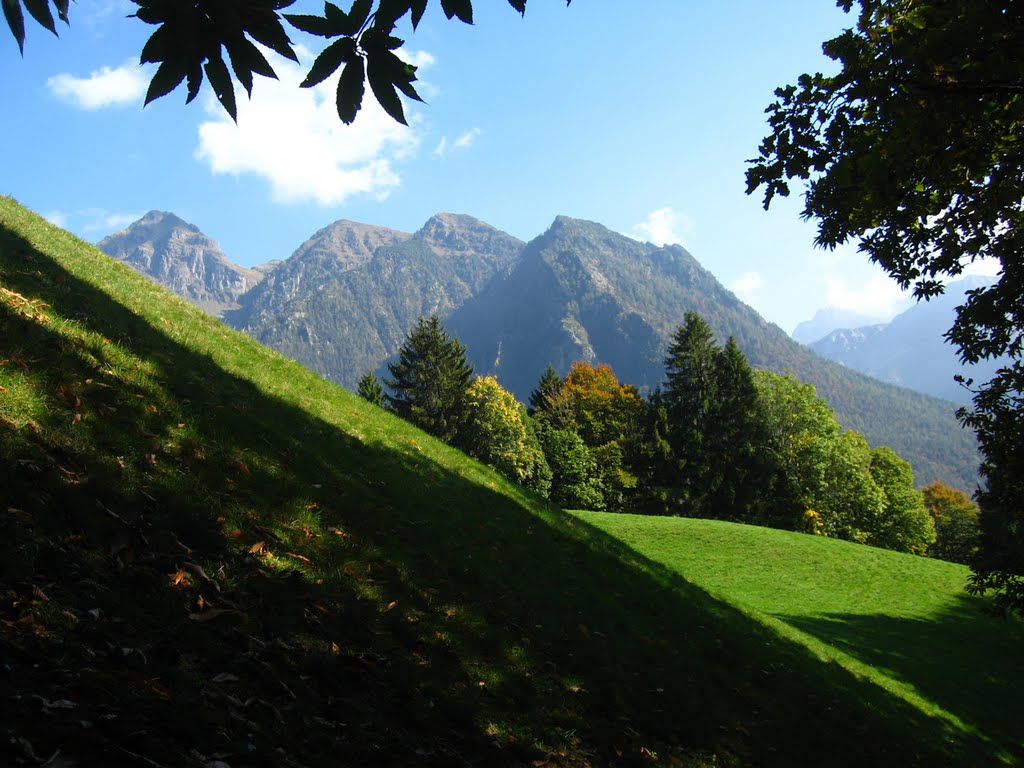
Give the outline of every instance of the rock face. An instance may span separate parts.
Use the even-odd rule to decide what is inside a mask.
[[[241,267],[229,261],[215,241],[205,235],[196,227],[167,212],[152,211],[128,227],[105,238],[96,245],[105,253],[124,262],[215,316],[222,316],[226,310],[239,307],[237,300],[265,278],[265,270]]]
[[[420,316],[435,314],[444,319],[482,289],[488,281],[515,261],[524,243],[470,216],[439,213],[413,234],[341,220],[317,232],[242,301],[239,309],[226,314],[224,320],[308,367],[352,389],[367,369],[375,369],[397,351]]]
[[[888,323],[856,328],[836,330],[809,346],[821,355],[878,379],[966,405],[971,403],[971,393],[953,380],[956,374],[981,382],[988,381],[999,367],[1006,364],[1006,359],[987,360],[971,366],[962,365],[954,347],[944,341],[943,334],[954,324],[957,306],[964,302],[967,290],[986,287],[994,283],[994,278],[970,277],[949,284],[944,294],[929,301],[918,303]]]

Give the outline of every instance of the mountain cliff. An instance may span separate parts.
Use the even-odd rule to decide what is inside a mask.
[[[215,316],[222,316],[225,311],[238,307],[238,299],[262,281],[271,266],[248,269],[232,263],[222,252],[218,243],[201,232],[198,228],[167,212],[151,211],[132,225],[101,240],[97,245],[105,253],[127,263],[139,272],[170,289]]]

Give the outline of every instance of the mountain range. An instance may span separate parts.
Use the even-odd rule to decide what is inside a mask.
[[[811,319],[799,323],[792,332],[792,339],[806,345],[811,345],[836,330],[860,327],[881,324],[885,321],[885,317],[880,317],[853,310],[832,306],[820,308]]]
[[[661,385],[668,340],[689,309],[706,318],[721,343],[733,335],[754,366],[794,374],[828,400],[843,425],[863,432],[874,445],[889,445],[913,463],[919,484],[936,479],[973,490],[978,460],[973,435],[958,424],[953,403],[889,385],[821,357],[760,316],[725,288],[682,247],[640,243],[595,223],[559,216],[547,231],[527,244],[468,215],[437,214],[414,234],[342,220],[320,230],[284,261],[256,271],[263,278],[235,296],[222,313],[224,321],[350,389],[368,368],[381,372],[420,316],[436,313],[465,344],[476,372],[495,374],[523,402],[549,362],[563,374],[574,360],[610,363],[620,380],[650,390]],[[102,250],[124,259],[111,243],[130,241],[161,270],[145,269],[145,259],[124,260],[194,302],[218,284],[188,287],[166,277],[192,274],[198,282],[209,273],[187,268],[193,251],[178,255],[160,247],[196,237],[199,232],[172,215],[152,212],[137,223],[99,243]],[[179,270],[167,266],[177,258],[187,259]]]
[[[996,278],[972,276],[946,285],[944,293],[930,300],[916,304],[887,323],[835,330],[809,345],[822,356],[881,380],[967,405],[971,403],[972,393],[953,379],[956,374],[980,382],[989,381],[998,369],[1007,362],[1005,358],[982,361],[974,365],[962,365],[955,348],[944,340],[943,334],[954,324],[956,308],[964,302],[968,291],[986,287],[994,283]]]

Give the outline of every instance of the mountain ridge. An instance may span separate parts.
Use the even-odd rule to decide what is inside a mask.
[[[659,247],[621,235],[598,223],[559,214],[543,234],[526,243],[466,214],[435,214],[414,234],[341,220],[319,230],[224,314],[224,320],[313,370],[352,389],[366,369],[381,372],[420,316],[435,314],[465,343],[476,371],[495,375],[523,402],[549,362],[563,374],[576,359],[610,364],[621,381],[652,391],[662,383],[667,342],[686,311],[696,311],[707,319],[721,344],[732,335],[754,365],[792,374],[816,387],[846,427],[863,432],[873,444],[888,444],[913,463],[920,483],[940,478],[970,490],[976,480],[977,456],[972,434],[964,433],[954,417],[955,405],[881,383],[816,355],[740,300],[680,245]]]

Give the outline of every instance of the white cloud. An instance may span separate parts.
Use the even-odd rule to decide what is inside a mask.
[[[88,77],[77,77],[69,73],[62,73],[49,78],[46,86],[60,100],[82,109],[93,110],[114,106],[122,106],[141,103],[148,87],[149,77],[145,70],[134,64],[128,63],[115,68],[103,67],[90,73]]]
[[[233,123],[210,93],[204,107],[210,118],[199,126],[199,145],[195,153],[216,174],[254,174],[269,181],[275,200],[291,203],[312,201],[325,206],[339,204],[354,195],[368,195],[382,200],[402,181],[393,164],[414,154],[420,143],[421,121],[405,107],[410,127],[402,126],[385,113],[367,89],[362,108],[353,125],[345,126],[337,116],[335,95],[337,75],[311,89],[298,88],[308,68],[271,56],[279,81],[259,78],[250,101],[243,92],[238,95],[238,124]],[[414,52],[408,58],[423,67],[434,61],[428,53]],[[297,47],[300,59],[310,61],[309,52]]]
[[[669,244],[678,244],[686,246],[688,240],[692,235],[694,228],[693,222],[687,215],[678,213],[672,207],[665,207],[651,212],[644,221],[634,227],[635,236],[639,239],[649,241],[658,246],[663,246]]]
[[[748,272],[743,274],[729,285],[730,290],[738,296],[742,298],[747,298],[756,293],[761,286],[763,282],[762,276],[758,273],[754,272]]]
[[[852,286],[837,277],[825,277],[826,288],[825,305],[858,312],[865,315],[889,319],[905,309],[912,303],[911,293],[901,290],[894,280],[882,275],[875,275],[859,286]]]
[[[482,134],[482,129],[475,127],[464,132],[450,143],[447,136],[443,136],[434,149],[433,154],[436,157],[443,157],[454,151],[466,150],[474,144],[476,139]]]
[[[475,127],[460,135],[453,143],[453,148],[458,149],[468,149],[482,133],[481,128]]]

